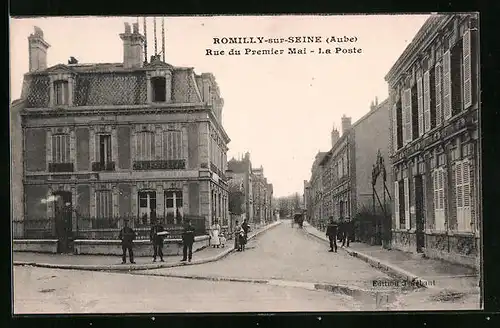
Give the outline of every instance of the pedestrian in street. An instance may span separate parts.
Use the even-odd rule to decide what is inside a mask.
[[[337,240],[340,242],[344,241],[343,240],[344,223],[344,219],[341,217],[339,220],[338,228],[337,233]]]
[[[333,252],[333,251],[337,252],[337,245],[336,241],[338,232],[338,226],[336,222],[334,221],[333,217],[330,217],[330,221],[327,227],[326,235],[329,239],[330,244],[330,248],[329,252]]]
[[[181,261],[185,262],[187,259],[190,263],[191,262],[192,256],[192,249],[195,237],[194,233],[195,231],[194,227],[191,224],[190,220],[186,218],[186,221],[182,235],[183,247],[183,258]]]
[[[150,241],[152,242],[153,246],[153,262],[157,262],[156,261],[157,256],[159,256],[162,263],[163,261],[164,263],[162,247],[163,249],[164,236],[165,230],[158,220],[155,220],[152,225],[150,232]]]
[[[244,240],[243,249],[244,247],[244,246],[247,242],[248,237],[248,233],[250,229],[250,227],[248,223],[248,219],[244,219],[244,221],[242,225],[242,228],[244,232]]]
[[[352,223],[350,219],[348,217],[344,222],[342,232],[342,247],[349,247],[350,237],[351,239],[352,227]]]
[[[128,250],[129,255],[130,263],[135,264],[134,260],[133,247],[133,240],[135,239],[136,235],[135,231],[131,228],[128,225],[128,220],[124,220],[124,226],[121,230],[119,234],[119,238],[122,242],[122,264],[126,264],[126,251]]]
[[[219,248],[220,246],[220,238],[219,236],[221,228],[217,220],[214,220],[214,222],[211,228],[210,234],[211,232],[211,238],[210,242],[214,248]]]
[[[238,220],[236,220],[235,223],[233,232],[234,234],[235,243],[234,244],[234,249],[237,251],[239,251],[239,235],[241,228],[241,227]]]

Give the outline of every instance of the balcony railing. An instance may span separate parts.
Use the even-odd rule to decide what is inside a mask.
[[[162,160],[140,161],[135,161],[133,164],[133,169],[136,170],[172,170],[185,169],[186,166],[184,158],[179,160]]]
[[[224,172],[221,171],[214,163],[210,163],[210,170],[213,172],[217,173],[217,174],[221,179],[226,180],[227,180],[226,176],[225,176]]]
[[[74,172],[74,164],[72,163],[49,163],[48,170],[49,168],[49,172]]]
[[[92,171],[114,171],[115,169],[115,162],[106,162],[108,163],[100,162],[93,162],[92,165]]]

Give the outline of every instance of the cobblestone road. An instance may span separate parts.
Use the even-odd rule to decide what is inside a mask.
[[[350,297],[321,291],[310,291],[298,288],[290,288],[265,285],[234,282],[217,282],[112,273],[51,269],[32,267],[14,267],[14,314],[39,313],[122,313],[189,312],[270,312],[293,311],[357,311],[361,305]]]
[[[192,275],[208,275],[213,276],[264,279],[280,279],[297,281],[330,283],[368,288],[372,286],[374,280],[383,280],[390,279],[387,275],[373,268],[363,261],[356,259],[341,251],[337,253],[329,253],[326,245],[303,231],[293,228],[286,221],[282,224],[271,229],[248,243],[247,251],[241,252],[236,252],[219,261],[198,266],[181,267],[164,269],[148,270],[151,274],[159,274],[166,273]]]

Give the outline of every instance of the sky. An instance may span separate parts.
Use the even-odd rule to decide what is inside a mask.
[[[330,132],[334,126],[340,131],[341,116],[345,115],[352,118],[353,123],[369,111],[371,102],[377,97],[380,104],[388,96],[388,87],[384,77],[430,15],[385,15],[285,16],[233,16],[165,17],[166,61],[174,66],[194,67],[197,74],[209,72],[214,74],[224,99],[223,126],[230,138],[228,159],[241,157],[246,151],[250,152],[253,167],[262,167],[269,182],[273,183],[274,195],[278,197],[303,192],[303,182],[310,179],[312,163],[317,152],[330,150]],[[70,56],[77,58],[80,63],[123,62],[123,44],[119,36],[124,30],[124,22],[137,23],[137,17],[51,17],[47,18],[10,18],[10,57],[11,101],[19,98],[24,74],[29,70],[27,38],[36,25],[43,30],[45,40],[51,45],[47,54],[48,67],[67,62]],[[321,43],[282,44],[214,44],[214,38],[235,37],[257,37],[280,39],[290,37],[321,36]],[[244,55],[244,48],[285,50],[283,55]],[[335,50],[338,46],[344,49],[361,49],[362,53],[346,54],[320,54],[318,48]],[[148,19],[148,56],[154,53],[153,17]],[[337,39],[345,37],[356,38],[355,42],[339,43],[326,43],[332,36]],[[161,18],[157,17],[157,48],[161,51]],[[288,54],[288,48],[307,49],[307,54]],[[224,55],[207,55],[207,49],[225,51]],[[227,55],[231,49],[242,49],[242,55]],[[143,33],[142,17],[138,28]]]

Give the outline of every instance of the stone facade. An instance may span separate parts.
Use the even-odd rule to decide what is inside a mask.
[[[348,219],[355,218],[357,214],[366,209],[372,210],[372,200],[371,173],[379,151],[388,163],[389,145],[389,114],[388,99],[380,103],[376,102],[372,104],[369,112],[352,125],[350,117],[342,116],[342,134],[334,127],[331,133],[331,142],[332,148],[327,152],[318,153],[312,167],[310,180],[304,183],[307,203],[306,207],[308,216],[312,224],[323,230],[329,217]],[[383,198],[383,184],[380,180],[377,185],[377,193]],[[386,186],[391,187],[389,178]],[[378,204],[376,209],[381,210]]]
[[[231,178],[233,185],[237,180],[239,183],[236,192],[243,192],[244,202],[242,213],[243,218],[247,218],[249,222],[254,222],[254,216],[253,183],[252,166],[250,157],[250,153],[247,152],[241,160],[237,160],[233,158],[227,163],[227,170],[226,174]]]
[[[227,145],[230,141],[222,125],[222,110],[223,102],[215,78],[210,74],[197,75],[192,68],[175,67],[156,58],[149,62],[137,61],[137,48],[127,49],[130,44],[124,40],[124,51],[129,51],[124,63],[108,64],[62,64],[25,73],[22,97],[22,123],[23,165],[19,165],[23,170],[24,183],[19,184],[25,189],[15,189],[17,199],[24,199],[24,207],[16,210],[13,216],[28,219],[44,217],[49,218],[54,215],[54,203],[43,201],[55,193],[65,191],[68,202],[78,211],[72,213],[72,220],[76,221],[77,212],[82,216],[94,217],[111,216],[152,217],[174,217],[178,222],[184,216],[205,217],[207,227],[215,218],[228,222],[228,188],[225,176]],[[126,28],[124,35],[132,33]],[[142,40],[139,34],[134,40]],[[138,32],[135,25],[133,34]]]
[[[382,156],[387,174],[386,177],[386,187],[390,192],[392,184],[390,169],[390,144],[390,110],[388,98],[379,105],[377,100],[371,106],[370,111],[353,125],[353,136],[355,140],[353,157],[354,155],[355,195],[355,199],[353,211],[356,213],[367,210],[373,212],[372,168],[376,162],[378,153]],[[384,188],[383,178],[381,174],[376,181],[375,189],[376,193],[380,198],[380,202],[384,203]],[[375,198],[375,213],[382,212],[379,203]],[[386,209],[390,211],[390,197],[386,195]]]
[[[393,247],[412,252],[421,252],[429,256],[478,267],[479,263],[481,214],[479,162],[480,150],[478,127],[479,93],[479,55],[477,14],[452,14],[448,15],[432,15],[426,22],[386,76],[389,87],[389,98],[391,110],[391,151],[394,196],[393,221]]]
[[[263,168],[261,167],[259,168],[252,168],[252,174],[253,178],[252,181],[253,184],[252,189],[253,193],[254,221],[257,224],[269,223],[269,222],[273,221],[272,210],[272,191],[273,193],[272,184],[267,184],[267,179],[264,175]]]

